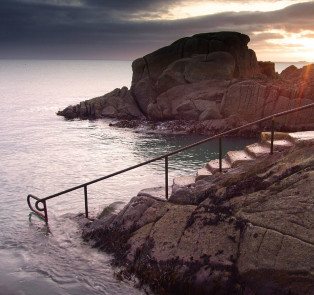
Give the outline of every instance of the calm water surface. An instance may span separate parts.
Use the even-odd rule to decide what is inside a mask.
[[[80,230],[71,216],[84,211],[83,191],[73,192],[48,202],[49,220],[49,231],[42,221],[33,216],[29,223],[29,210],[26,203],[26,195],[31,193],[40,197],[44,197],[65,189],[144,161],[201,139],[203,137],[181,135],[173,136],[147,134],[109,127],[110,120],[95,121],[67,120],[55,115],[57,111],[68,105],[109,92],[117,87],[130,86],[131,76],[131,62],[116,61],[0,61],[0,96],[2,107],[0,114],[0,194],[1,198],[0,215],[0,289],[2,294],[143,294],[144,292],[133,287],[133,282],[121,282],[115,279],[114,270],[110,265],[111,256],[91,248],[80,239]],[[90,214],[95,217],[105,206],[117,201],[126,203],[142,189],[162,185],[164,180],[164,162],[158,162],[88,187]],[[170,179],[177,175],[194,174],[196,169],[203,167],[206,162],[217,157],[217,141],[169,158]],[[242,148],[253,140],[233,139],[226,139],[225,150]]]

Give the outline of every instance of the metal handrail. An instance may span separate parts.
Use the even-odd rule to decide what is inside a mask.
[[[165,154],[127,168],[93,180],[82,184],[54,194],[44,198],[39,198],[31,194],[27,195],[27,202],[30,209],[37,214],[40,218],[44,219],[47,224],[48,222],[48,218],[47,205],[45,201],[81,188],[84,188],[85,210],[85,215],[88,219],[88,209],[87,186],[137,168],[162,159],[165,159],[165,195],[168,200],[168,157],[197,146],[217,138],[219,139],[219,171],[222,172],[222,140],[223,136],[228,135],[237,131],[244,129],[253,125],[267,121],[272,119],[271,132],[271,143],[270,154],[274,153],[273,152],[273,147],[274,135],[275,123],[276,117],[280,117],[288,114],[296,112],[313,107],[314,107],[314,103],[303,106],[271,115],[247,124],[232,129],[210,137],[189,145]],[[35,205],[35,209],[31,203],[31,198],[36,200]],[[41,203],[42,207],[39,207]]]

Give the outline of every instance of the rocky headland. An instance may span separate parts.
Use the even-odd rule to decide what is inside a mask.
[[[138,286],[147,285],[157,294],[209,294],[284,295],[291,294],[314,295],[314,156],[313,152],[314,140],[314,132],[305,132],[297,134],[276,134],[274,155],[269,155],[268,135],[262,137],[264,142],[251,145],[246,150],[250,155],[249,159],[239,156],[239,152],[229,154],[230,165],[221,174],[213,169],[210,175],[199,175],[189,182],[187,177],[180,181],[175,179],[169,201],[155,196],[160,193],[158,189],[144,190],[135,197],[117,214],[106,208],[101,216],[94,221],[84,220],[83,238],[94,246],[114,254],[114,262],[121,270],[118,274],[119,279],[130,279],[134,273],[139,280]],[[214,165],[212,160],[208,166]]]
[[[128,120],[117,125],[122,127],[153,126],[158,129],[162,122],[172,121],[181,123],[163,124],[171,130],[176,129],[185,132],[209,134],[221,131],[242,125],[282,111],[314,102],[314,68],[312,64],[299,69],[291,65],[280,74],[276,73],[274,63],[258,61],[255,52],[247,47],[250,40],[248,36],[237,32],[220,32],[199,34],[180,39],[173,43],[135,60],[132,65],[133,75],[130,89],[123,87],[99,97],[83,101],[76,105],[70,106],[57,113],[69,119],[78,118],[85,119],[94,118],[112,118]],[[277,123],[277,130],[289,131],[310,130],[314,128],[314,117],[310,109],[302,113],[286,116],[279,119]],[[263,124],[256,129],[261,130],[267,125]]]

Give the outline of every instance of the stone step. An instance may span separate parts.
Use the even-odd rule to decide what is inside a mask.
[[[289,133],[283,132],[274,132],[274,140],[289,140]],[[270,140],[271,140],[271,132],[261,132],[261,141],[264,142]]]
[[[242,164],[245,163],[254,161],[254,158],[248,153],[244,150],[237,150],[235,151],[231,151],[227,152],[226,159],[230,164],[232,168],[237,167]]]
[[[165,187],[154,187],[152,188],[147,188],[140,191],[137,195],[138,196],[144,196],[156,198],[160,198],[164,200],[166,196]],[[172,192],[172,188],[170,185],[168,188],[168,194],[169,198]]]
[[[196,177],[195,175],[186,175],[188,176],[183,176],[175,177],[173,180],[172,192],[175,192],[178,188],[185,187],[190,187],[195,185]]]
[[[298,146],[305,146],[314,144],[314,131],[303,131],[301,132],[289,133],[289,137],[292,142]]]
[[[281,139],[283,140],[274,140],[273,144],[274,148],[274,151],[283,151],[283,150],[291,148],[294,144],[289,140]],[[270,139],[263,143],[270,148],[271,144],[271,143]]]
[[[202,169],[197,170],[196,177],[195,181],[198,181],[210,176],[214,176],[213,175],[206,167],[204,168],[200,168]]]
[[[212,160],[206,164],[206,168],[213,174],[219,172],[219,159],[214,159],[216,160]],[[222,171],[225,172],[231,168],[230,162],[228,162],[224,157],[222,160]]]
[[[245,149],[251,156],[256,158],[270,153],[270,147],[267,145],[260,143],[256,143],[246,146],[246,149]]]

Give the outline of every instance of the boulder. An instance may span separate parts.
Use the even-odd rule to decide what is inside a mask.
[[[264,61],[260,61],[259,60],[258,65],[260,69],[261,74],[264,75],[269,78],[275,78],[276,76],[275,67],[275,63],[269,61],[265,62]]]
[[[78,118],[86,119],[87,118],[100,118],[107,117],[125,119],[140,119],[144,117],[127,87],[123,87],[120,89],[118,88],[109,93],[108,93],[103,96],[84,101],[77,105],[68,107],[63,110],[58,112],[57,114],[69,119]]]
[[[249,77],[259,72],[259,68],[255,54],[253,51],[248,49],[247,45],[250,40],[248,36],[237,32],[218,32],[216,33],[205,33],[183,38],[176,41],[170,45],[159,49],[141,58],[134,61],[132,65],[133,72],[132,87],[140,80],[147,76],[154,79],[158,79],[162,72],[171,64],[177,60],[184,58],[189,58],[197,54],[204,54],[206,55],[215,52],[225,52],[229,53],[233,56],[236,66],[235,72],[234,73],[235,77]]]

